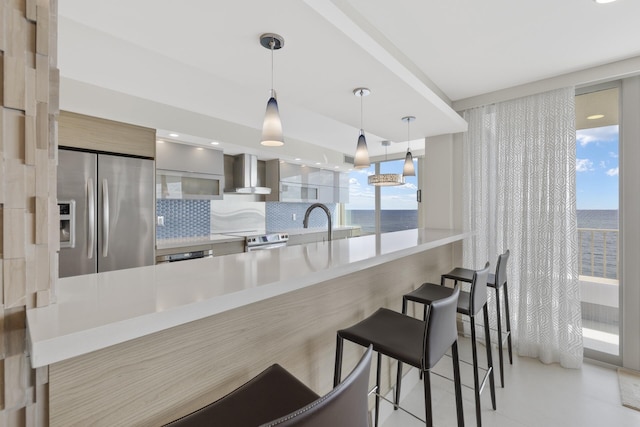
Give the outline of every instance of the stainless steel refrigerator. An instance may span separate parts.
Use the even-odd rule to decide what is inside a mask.
[[[154,264],[155,229],[154,180],[154,164],[152,160],[60,149],[58,161],[58,204],[60,212],[60,230],[59,277],[66,277],[129,268]]]

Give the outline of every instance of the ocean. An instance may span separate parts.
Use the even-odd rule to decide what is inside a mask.
[[[618,241],[618,210],[577,210],[577,225],[579,230],[578,234],[580,249],[579,272],[583,275],[617,279]],[[417,210],[381,210],[381,226],[382,232],[389,232],[417,228]],[[375,233],[375,212],[371,210],[346,210],[347,224],[361,225],[363,234]]]
[[[618,279],[618,234],[619,225],[618,210],[577,210],[578,241],[580,249],[579,270],[580,275]]]

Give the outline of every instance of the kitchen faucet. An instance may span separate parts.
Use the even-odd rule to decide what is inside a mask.
[[[303,221],[303,228],[308,228],[308,222],[309,216],[312,210],[318,207],[322,209],[326,214],[328,218],[328,241],[331,241],[332,229],[331,211],[322,203],[315,203],[308,207],[305,213]]]

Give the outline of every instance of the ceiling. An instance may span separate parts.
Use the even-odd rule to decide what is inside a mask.
[[[164,0],[59,0],[59,66],[61,74],[60,108],[157,128],[161,137],[175,131],[182,136],[173,139],[205,144],[215,140],[231,155],[244,150],[265,158],[296,158],[323,164],[341,163],[343,155],[353,155],[360,126],[360,100],[351,93],[357,87],[369,87],[371,95],[363,99],[363,121],[371,156],[384,155],[381,140],[393,140],[389,154],[406,151],[408,130],[402,116],[417,116],[410,129],[411,150],[421,153],[424,137],[464,131],[467,125],[450,106],[451,102],[640,55],[640,1],[627,0],[601,5],[591,0],[541,0],[525,2],[502,0],[394,0],[254,0],[232,1],[186,0],[175,2]],[[284,48],[274,53],[274,86],[277,92],[286,143],[284,148],[265,149],[257,143],[271,83],[271,54],[258,43],[260,34],[276,32],[285,38]]]

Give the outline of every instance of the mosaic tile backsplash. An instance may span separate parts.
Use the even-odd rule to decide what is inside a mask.
[[[210,200],[178,200],[165,199],[156,201],[156,216],[164,216],[164,226],[156,226],[156,236],[158,240],[165,239],[205,236],[209,235],[211,230],[210,221]]]
[[[266,202],[266,227],[267,231],[281,231],[293,229],[303,228],[303,221],[305,212],[312,203],[294,203]],[[309,219],[309,228],[321,227],[326,229],[327,225],[327,217],[324,211],[319,208],[315,208],[311,213]],[[337,204],[332,203],[325,204],[331,213],[333,223],[335,224],[335,211]],[[297,218],[293,221],[293,213]]]

